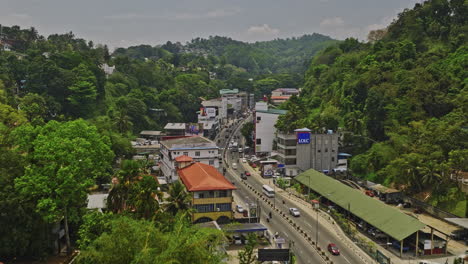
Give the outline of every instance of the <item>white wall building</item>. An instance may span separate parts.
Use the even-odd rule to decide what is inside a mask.
[[[275,139],[276,131],[275,125],[280,115],[286,114],[287,110],[272,109],[268,109],[268,106],[266,102],[258,102],[256,103],[254,119],[255,125],[255,153],[265,153],[270,154],[273,148],[273,140]]]
[[[219,169],[219,149],[214,142],[204,137],[196,136],[186,137],[161,141],[161,147],[160,151],[162,156],[161,161],[161,170],[169,183],[178,180],[178,175],[176,169],[176,164],[175,160],[176,158],[184,155],[192,158],[196,162],[201,162],[212,166]]]

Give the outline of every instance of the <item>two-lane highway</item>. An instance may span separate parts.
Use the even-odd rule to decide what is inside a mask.
[[[333,230],[329,230],[321,223],[319,218],[319,246],[325,250],[329,243],[335,243],[340,249],[341,255],[332,257],[334,263],[352,264],[357,263],[362,263],[361,258],[354,253],[352,249],[348,248],[336,235]],[[282,230],[287,237],[294,237],[295,246],[299,253],[298,256],[299,263],[316,263],[308,261],[312,259],[321,260],[310,244],[295,230],[278,215],[272,219],[271,225],[276,226]],[[232,152],[227,149],[226,162],[230,165],[237,162],[239,166],[237,173],[233,171],[236,175],[229,173],[227,175],[230,180],[236,183],[239,192],[242,193],[241,197],[248,196],[248,190],[244,190],[245,186],[241,182],[239,174],[244,171],[243,165],[249,166],[239,161],[240,155],[236,152]],[[295,223],[300,226],[302,230],[306,230],[311,238],[315,241],[316,233],[316,216],[306,211],[301,211],[301,216],[294,219]],[[285,213],[289,213],[289,208],[296,207],[295,202],[288,200],[287,197],[279,197],[278,194],[273,198],[268,199],[275,199],[275,204],[278,209]],[[256,177],[252,176],[246,180],[250,185],[258,191],[262,193],[262,183]],[[231,129],[230,137],[225,140],[230,140],[231,136],[235,135],[239,138],[243,137],[239,133],[239,127]],[[262,203],[262,212],[267,213],[270,211],[274,212],[269,205]],[[309,257],[300,257],[301,254],[305,254]],[[277,221],[280,221],[279,226]]]

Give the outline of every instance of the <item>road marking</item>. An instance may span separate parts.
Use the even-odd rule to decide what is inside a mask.
[[[347,262],[351,264],[351,262],[343,255],[341,255]]]

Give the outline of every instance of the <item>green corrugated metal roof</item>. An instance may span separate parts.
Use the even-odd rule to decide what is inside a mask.
[[[287,113],[287,110],[275,109],[269,109],[267,110],[256,110],[256,112],[265,113],[273,114],[282,115]]]
[[[398,241],[400,241],[426,226],[416,219],[403,213],[397,209],[393,208],[378,200],[367,196],[361,192],[317,171],[310,169],[296,176],[295,180],[307,186],[310,184],[310,188],[317,193],[324,196],[329,200],[341,207],[347,209],[349,205],[351,213],[385,233]]]

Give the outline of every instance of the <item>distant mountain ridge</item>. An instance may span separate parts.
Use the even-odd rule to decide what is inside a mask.
[[[252,73],[259,73],[263,74],[274,73],[294,72],[298,73],[306,70],[310,62],[310,58],[323,48],[338,42],[330,37],[315,33],[314,34],[282,39],[277,39],[269,41],[260,41],[253,43],[242,42],[228,37],[216,36],[211,36],[208,38],[195,38],[185,44],[168,42],[166,44],[157,46],[143,45],[134,46],[127,48],[119,48],[114,51],[113,56],[127,56],[137,59],[157,59],[169,56],[177,57],[177,54],[188,54],[201,55],[207,58],[216,57],[224,64],[230,64],[244,69]]]

